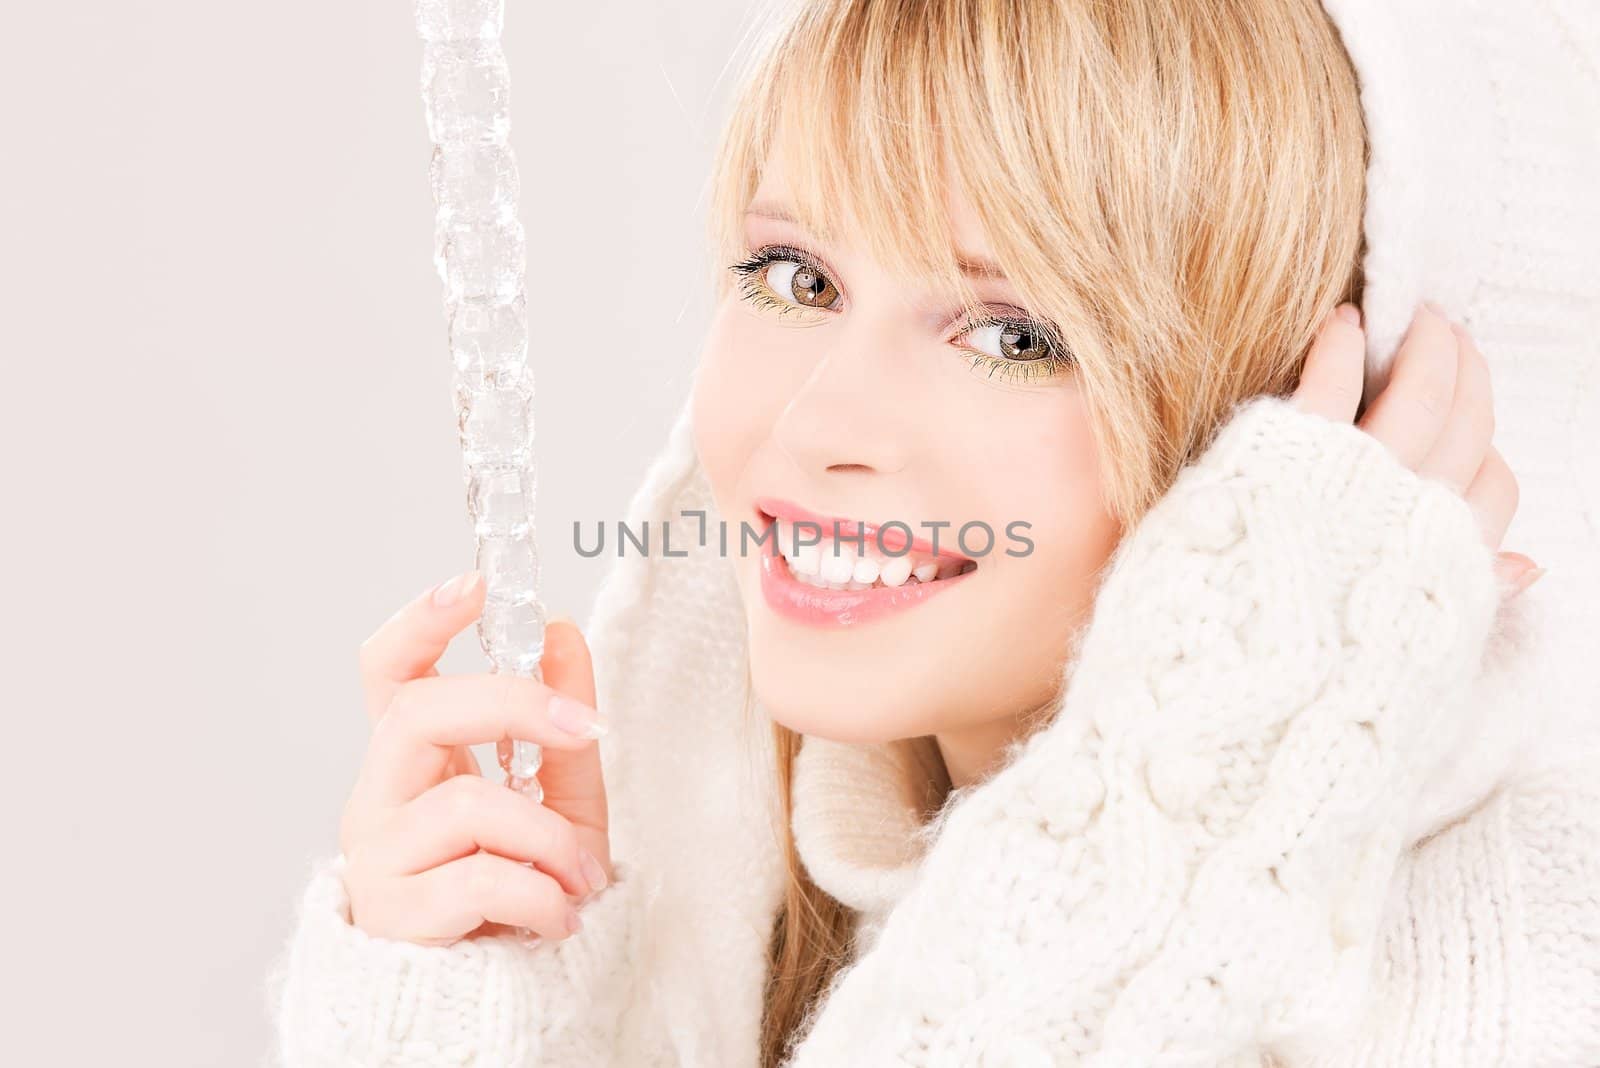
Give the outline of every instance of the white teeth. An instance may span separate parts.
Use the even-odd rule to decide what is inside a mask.
[[[928,561],[914,565],[910,553],[884,558],[859,555],[846,545],[825,541],[819,545],[796,546],[796,527],[791,521],[774,520],[776,547],[787,563],[789,571],[796,579],[814,587],[839,590],[860,590],[877,586],[898,587],[913,581],[929,582],[959,574],[976,566],[969,562],[944,560]]]
[[[855,567],[856,559],[853,554],[846,552],[840,552],[836,554],[829,553],[821,558],[821,576],[830,583],[845,583],[851,580]]]
[[[818,575],[821,570],[821,557],[818,547],[813,544],[797,546],[796,532],[793,523],[780,519],[774,521],[775,538],[778,550],[790,566],[791,571],[797,575]]]
[[[885,586],[897,587],[905,583],[912,573],[912,566],[909,554],[892,558],[884,562],[880,570],[880,577]]]

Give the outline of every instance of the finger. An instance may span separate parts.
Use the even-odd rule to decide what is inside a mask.
[[[564,730],[550,720],[549,699],[553,691],[540,682],[512,675],[482,674],[416,679],[401,685],[373,731],[355,791],[377,808],[393,807],[415,798],[442,778],[456,747],[496,742],[508,737],[559,750],[591,746],[592,738]]]
[[[1493,549],[1498,549],[1517,507],[1520,491],[1515,477],[1498,451],[1491,446],[1486,453],[1483,464],[1463,494],[1478,519],[1486,543]]]
[[[1458,343],[1447,319],[1426,305],[1418,311],[1396,355],[1392,376],[1360,420],[1359,426],[1386,444],[1405,466],[1415,469],[1432,447],[1443,427],[1453,399],[1458,358]]]
[[[1501,552],[1496,554],[1494,569],[1498,581],[1507,596],[1513,596],[1525,589],[1537,576],[1530,577],[1533,572],[1538,571],[1542,573],[1533,560],[1524,554],[1515,552]]]
[[[566,893],[581,897],[593,890],[581,869],[580,847],[573,826],[561,815],[515,791],[477,776],[458,776],[444,781],[396,810],[383,825],[365,839],[361,847],[364,862],[377,869],[401,875],[415,874],[482,850],[534,865],[557,880]]]
[[[1326,319],[1307,356],[1298,385],[1290,400],[1303,410],[1347,424],[1353,420],[1358,409],[1363,385],[1365,337],[1357,308],[1349,303],[1338,306]]]
[[[372,775],[364,766],[355,786],[347,797],[340,820],[339,843],[341,851],[348,856],[354,853],[360,843],[389,822],[399,809],[392,801],[382,801],[374,795],[371,785]],[[476,757],[468,747],[459,747],[451,754],[437,780],[441,782],[460,777],[483,777]]]
[[[455,752],[444,770],[443,777],[451,777],[461,775],[482,776],[482,771],[477,758],[470,748],[460,747]]]
[[[559,884],[547,875],[511,859],[481,851],[413,876],[398,879],[361,926],[373,934],[412,941],[449,942],[471,933],[487,921],[530,930],[545,938],[560,939],[570,936],[569,919],[578,913]]]
[[[1530,569],[1517,578],[1514,586],[1510,592],[1510,596],[1517,596],[1524,592],[1547,573],[1547,569],[1537,566]]]
[[[412,877],[417,882],[424,907],[446,916],[446,927],[454,928],[473,921],[497,923],[530,930],[544,937],[560,940],[575,932],[578,909],[550,876],[510,859],[480,852]]]
[[[1454,393],[1450,410],[1439,436],[1417,469],[1419,474],[1444,482],[1460,494],[1479,471],[1494,434],[1494,419],[1489,370],[1482,353],[1460,325],[1452,324],[1457,340],[1458,359]]]
[[[546,684],[553,690],[571,697],[592,708],[596,703],[596,687],[591,654],[581,630],[567,617],[556,617],[547,624],[541,664],[541,674]]]
[[[599,746],[588,747],[551,754],[539,771],[539,779],[549,802],[559,801],[560,811],[570,819],[592,828],[604,828],[609,825]],[[541,671],[546,684],[560,696],[574,699],[590,710],[596,706],[596,686],[591,655],[581,630],[570,619],[552,619],[546,629]]]
[[[455,635],[480,616],[485,588],[480,571],[469,571],[422,593],[390,617],[360,647],[360,673],[370,723],[379,721],[399,686],[415,679],[435,674],[434,665]]]

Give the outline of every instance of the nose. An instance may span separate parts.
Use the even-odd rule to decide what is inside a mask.
[[[905,468],[911,444],[903,414],[914,407],[906,395],[909,376],[894,371],[894,349],[880,331],[864,326],[835,334],[833,346],[821,357],[782,411],[772,431],[776,444],[798,467],[809,473],[835,472],[892,473]]]

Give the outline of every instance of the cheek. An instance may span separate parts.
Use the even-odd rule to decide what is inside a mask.
[[[1043,544],[1039,547],[1046,557],[1100,555],[1112,523],[1104,503],[1104,485],[1096,445],[1080,401],[1074,402],[1064,418],[1039,431],[1028,465],[1017,465],[1016,497],[1035,520],[1034,530]]]
[[[1020,534],[1036,543],[1027,557],[1013,558],[1024,564],[1030,559],[1057,560],[1103,555],[1104,547],[1115,526],[1104,506],[1102,472],[1086,406],[1075,388],[1066,387],[1024,410],[988,413],[977,425],[976,431],[960,445],[960,454],[969,457],[967,479],[977,479],[984,502],[983,509],[1003,541],[1007,523],[1026,523]]]
[[[1037,520],[1031,532],[1040,564],[1063,576],[1075,603],[1083,601],[1096,573],[1114,548],[1121,528],[1106,508],[1104,475],[1087,413],[1081,401],[1075,398],[1064,418],[1042,432],[1037,464],[1031,466],[1029,484],[1023,491]]]
[[[1076,396],[1063,397],[1046,418],[990,423],[1008,429],[990,439],[997,447],[985,452],[991,472],[984,488],[998,542],[990,560],[993,628],[988,632],[990,654],[1005,670],[998,675],[1016,681],[1023,691],[1032,691],[1052,681],[1070,635],[1084,620],[1097,590],[1097,575],[1119,540],[1121,528],[1104,504],[1102,472],[1086,412]],[[1019,692],[1012,699],[1028,700],[1027,693]],[[1007,524],[1021,520],[1010,535]],[[1006,555],[1007,549],[1027,555]]]

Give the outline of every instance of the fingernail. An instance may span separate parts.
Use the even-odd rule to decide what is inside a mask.
[[[1441,306],[1436,302],[1430,300],[1423,302],[1423,306],[1434,314],[1443,319],[1449,320],[1449,317]]]
[[[1348,323],[1359,326],[1361,321],[1360,310],[1352,303],[1347,302],[1338,306],[1335,311],[1339,318]]]
[[[595,857],[586,850],[580,850],[580,867],[592,893],[604,888],[607,884],[607,879],[603,868]]]
[[[1525,591],[1546,574],[1547,569],[1542,567],[1536,567],[1524,573],[1517,586],[1516,592],[1520,593]]]
[[[574,909],[569,914],[567,921],[567,929],[569,934],[576,934],[582,929],[583,923],[578,911]]]
[[[581,702],[562,694],[555,694],[550,700],[548,710],[551,721],[560,729],[576,736],[594,739],[609,733],[609,727],[601,722],[598,712]]]
[[[473,570],[459,575],[437,587],[432,596],[432,603],[437,607],[446,607],[459,601],[471,591],[481,579],[480,572]]]

